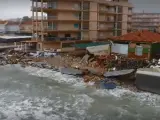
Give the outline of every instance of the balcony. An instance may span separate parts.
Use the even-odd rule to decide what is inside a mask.
[[[80,37],[57,37],[47,36],[49,37],[44,37],[44,40],[47,41],[69,41],[74,40],[72,41],[79,40],[80,40]]]
[[[116,13],[115,9],[113,8],[106,8],[102,7],[102,9],[101,7],[99,11],[107,14],[108,13],[113,13],[111,14]]]
[[[77,12],[81,11],[81,9],[77,9],[73,8],[68,9],[62,8],[64,9],[60,9],[56,7],[43,6],[43,8],[42,6],[43,12],[48,13],[53,13],[53,10],[56,14],[57,11],[70,12],[75,12],[73,11]],[[41,6],[36,6],[38,7],[34,6],[32,8],[31,6],[31,11],[34,11],[41,12]]]
[[[48,26],[49,27],[45,26],[44,25],[44,30],[51,31],[56,31],[58,29],[56,27]]]
[[[114,30],[114,27],[110,27],[106,26],[104,27],[99,27],[98,31],[110,31]]]
[[[132,20],[129,16],[128,18],[128,22],[132,22]]]
[[[128,13],[128,15],[132,15],[132,10],[129,10]]]
[[[56,16],[48,16],[48,20],[57,20],[59,18]]]

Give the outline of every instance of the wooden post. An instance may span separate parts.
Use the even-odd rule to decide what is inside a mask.
[[[83,7],[84,3],[83,0],[82,0],[81,5],[81,40],[83,40]]]
[[[34,39],[34,10],[33,9],[34,5],[34,1],[32,0],[32,39]]]
[[[36,41],[38,41],[38,0],[36,0]]]
[[[44,39],[44,35],[43,30],[44,29],[43,22],[43,0],[41,0],[41,41],[45,40]]]

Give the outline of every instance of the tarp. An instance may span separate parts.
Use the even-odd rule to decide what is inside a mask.
[[[109,48],[109,44],[105,44],[107,45],[101,45],[89,47],[86,48],[89,52],[93,54],[93,53],[97,53],[105,51],[106,52],[108,52]]]
[[[122,70],[109,72],[105,72],[104,75],[106,77],[115,77],[129,74],[135,71],[133,70],[135,69],[130,69],[128,70]]]
[[[116,88],[116,84],[113,82],[105,83],[107,82],[101,82],[100,84],[100,88],[105,89],[115,89]]]
[[[128,53],[128,44],[113,44],[111,47],[111,52],[121,54],[123,54],[127,55]]]
[[[85,43],[77,44],[73,45],[74,47],[82,49],[86,49],[87,47],[96,46],[110,44],[107,42],[102,42],[104,43],[100,42],[94,42],[90,43]]]

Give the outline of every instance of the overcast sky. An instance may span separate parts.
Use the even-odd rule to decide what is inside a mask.
[[[26,16],[31,16],[31,10],[30,12],[31,4],[30,0],[0,0],[0,19],[4,19],[20,17],[24,16],[28,15]],[[134,7],[134,11],[139,12],[143,11],[144,10],[146,12],[158,12],[156,13],[160,12],[160,0],[130,0],[131,2],[132,4],[133,2]]]

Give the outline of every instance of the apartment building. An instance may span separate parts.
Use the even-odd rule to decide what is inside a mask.
[[[137,30],[141,30],[146,29],[152,31],[156,31],[157,29],[160,25],[160,13],[147,13],[141,12],[143,13],[133,13],[132,18],[132,29],[136,31]]]
[[[32,10],[33,25],[36,24],[32,32],[34,34],[39,34],[39,39],[37,36],[36,40],[39,40],[46,43],[48,41],[51,43],[59,41],[67,41],[72,40],[70,41],[89,40],[93,41],[96,40],[105,39],[111,36],[117,36],[125,34],[131,30],[132,4],[127,1],[129,0],[31,0],[32,2],[32,6],[31,10]],[[44,16],[48,16],[46,17],[48,18],[39,20],[38,17],[40,14],[42,19]],[[38,22],[41,22],[41,26],[40,29],[38,29]],[[45,21],[46,22],[48,23],[44,25]]]

